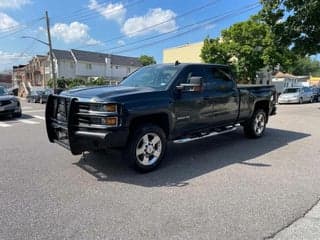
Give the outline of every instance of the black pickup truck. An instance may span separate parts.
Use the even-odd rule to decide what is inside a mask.
[[[165,154],[167,142],[182,143],[232,131],[242,124],[246,137],[257,138],[263,135],[269,116],[276,114],[276,91],[274,86],[252,85],[237,86],[230,68],[224,65],[202,64],[177,64],[161,64],[148,66],[141,68],[127,77],[118,86],[104,86],[76,89],[63,92],[59,95],[50,95],[46,107],[46,127],[49,140],[69,149],[74,154],[80,154],[85,151],[96,151],[108,149],[121,149],[126,159],[137,169],[144,172],[152,170],[158,166]]]

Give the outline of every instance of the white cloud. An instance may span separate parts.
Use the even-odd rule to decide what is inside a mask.
[[[117,41],[118,45],[123,46],[125,45],[125,42],[123,40],[119,40]]]
[[[24,5],[29,4],[32,2],[29,0],[0,0],[0,8],[19,8]]]
[[[90,37],[89,32],[88,34],[89,29],[90,29],[88,25],[81,23],[77,22],[73,22],[68,25],[69,24],[59,23],[56,24],[52,27],[51,32],[52,36],[60,40],[62,40],[66,43],[72,43],[79,42],[84,43],[90,45],[94,45],[101,44],[101,42]]]
[[[164,10],[159,8],[149,10],[147,14],[143,16],[135,17],[127,19],[123,26],[122,31],[126,35],[131,37],[140,35],[144,35],[151,32],[166,33],[177,29],[175,18],[176,14],[170,9]],[[155,27],[151,27],[155,25]],[[165,22],[162,24],[160,23]]]
[[[19,23],[9,16],[7,14],[0,12],[0,32],[5,31],[12,30],[12,28],[18,26],[19,24]]]
[[[100,4],[95,0],[90,0],[89,3],[88,8],[97,12],[108,20],[113,20],[119,23],[120,24],[122,24],[124,21],[126,13],[126,9],[121,2],[112,4],[113,3],[105,4]]]
[[[212,24],[208,23],[210,24],[205,25],[205,30],[211,30],[215,28],[216,26],[216,24]]]
[[[17,65],[25,63],[29,60],[30,60],[32,56],[26,54],[16,53],[12,53],[0,51],[0,70],[8,69],[10,68],[11,70],[13,65]]]

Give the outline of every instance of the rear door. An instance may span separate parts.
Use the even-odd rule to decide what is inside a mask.
[[[207,79],[204,87],[205,89],[205,97],[209,97],[212,104],[213,111],[211,120],[213,125],[223,125],[232,124],[236,122],[238,116],[239,108],[239,92],[237,88],[231,72],[227,67],[214,66],[210,66],[206,68],[207,74]]]

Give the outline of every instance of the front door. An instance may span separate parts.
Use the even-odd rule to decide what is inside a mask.
[[[213,110],[213,106],[209,99],[205,98],[204,95],[203,88],[199,91],[195,91],[192,89],[187,88],[182,90],[176,95],[174,103],[174,108],[176,127],[175,125],[176,134],[184,134],[194,130],[194,131],[205,128],[209,126],[211,122]],[[179,74],[177,84],[175,85],[179,85],[182,83],[189,83],[191,77],[201,77],[204,82],[206,79],[206,73],[204,70],[203,66],[194,66],[188,66]]]

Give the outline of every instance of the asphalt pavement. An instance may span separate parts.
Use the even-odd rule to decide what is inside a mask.
[[[59,146],[48,142],[44,122],[44,105],[23,103],[23,119],[0,119],[0,238],[5,240],[18,239],[173,239],[261,239],[272,238],[285,239],[283,233],[306,216],[309,210],[320,200],[320,103],[297,105],[279,105],[277,116],[271,117],[265,136],[261,139],[251,140],[245,138],[241,128],[235,132],[191,143],[177,145],[169,144],[167,156],[159,170],[146,174],[138,174],[128,167],[117,152],[99,153],[87,153],[83,155],[75,156]]]

